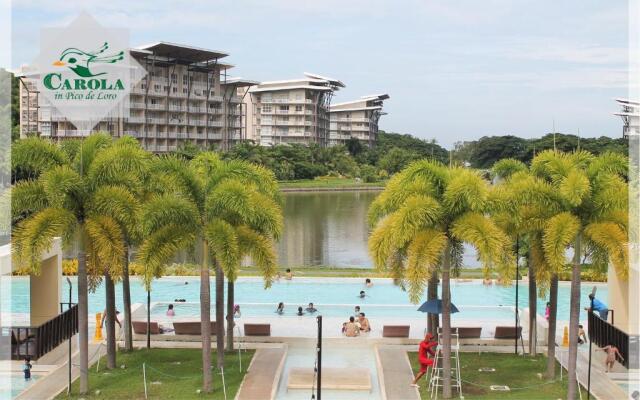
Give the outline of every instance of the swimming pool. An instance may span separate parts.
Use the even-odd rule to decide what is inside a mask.
[[[32,385],[39,377],[36,375],[32,375],[32,379],[30,381],[26,381],[21,373],[7,374],[4,373],[0,375],[0,383],[2,383],[0,386],[0,399],[12,399],[14,398],[28,387]]]
[[[243,313],[266,315],[274,312],[277,302],[284,302],[287,310],[291,315],[298,306],[306,307],[309,301],[323,307],[322,313],[352,313],[354,305],[360,305],[363,311],[380,315],[414,313],[417,307],[408,302],[408,294],[387,279],[373,279],[374,285],[370,288],[365,288],[362,279],[342,278],[295,278],[291,281],[282,280],[273,284],[270,289],[265,290],[261,278],[238,278],[235,291],[237,303],[243,305]],[[515,298],[515,286],[482,285],[480,281],[462,282],[452,281],[451,286],[452,302],[462,311],[455,316],[462,317],[466,310],[473,310],[477,317],[493,317],[495,313],[510,312],[499,306],[513,306]],[[153,302],[172,302],[176,299],[184,299],[190,303],[199,303],[199,277],[164,277],[153,282],[151,296]],[[14,314],[29,313],[29,278],[2,276],[3,284],[11,284],[11,300],[5,290],[2,294],[4,305],[11,304],[11,309],[2,311]],[[558,293],[558,319],[565,322],[569,319],[570,286],[568,282],[560,282]],[[103,312],[104,308],[104,286],[100,285],[89,297],[89,313]],[[131,297],[133,303],[146,303],[146,293],[139,279],[133,278],[131,284]],[[582,308],[588,305],[587,295],[591,292],[593,284],[583,284],[581,288],[581,321],[587,318]],[[528,306],[527,282],[521,282],[519,286],[519,306],[523,308]],[[597,297],[607,302],[607,284],[595,284],[598,288]],[[122,310],[122,284],[116,284],[116,303],[118,308]],[[547,299],[538,299],[538,313],[543,314]],[[67,285],[62,285],[62,295],[65,300],[68,293]],[[359,290],[365,290],[367,295],[363,300],[358,297]],[[76,279],[72,278],[74,302],[76,295]],[[215,284],[211,283],[212,299],[215,299]],[[491,307],[482,311],[482,307]]]

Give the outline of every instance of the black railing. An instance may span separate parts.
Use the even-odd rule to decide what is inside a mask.
[[[629,335],[601,318],[594,313],[590,312],[588,316],[588,333],[589,339],[595,344],[601,347],[611,345],[616,347],[624,359],[622,360],[617,356],[617,361],[628,368],[629,356]]]
[[[68,309],[52,319],[37,327],[15,326],[9,328],[11,336],[11,355],[13,360],[21,360],[27,357],[36,360],[49,352],[58,346],[78,332],[78,308],[76,304],[61,303],[61,309],[66,304]]]

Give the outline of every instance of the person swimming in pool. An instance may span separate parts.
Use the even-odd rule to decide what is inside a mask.
[[[304,315],[303,308],[300,306],[299,305],[297,312],[297,316],[302,316]]]
[[[280,302],[277,307],[277,308],[275,312],[280,315],[284,314],[284,303],[282,302]]]
[[[359,297],[360,298],[365,298],[366,296],[366,294],[364,290],[362,290],[361,292],[360,290]]]
[[[367,288],[371,288],[373,285],[373,284],[370,278],[366,278],[365,281],[365,285]]]

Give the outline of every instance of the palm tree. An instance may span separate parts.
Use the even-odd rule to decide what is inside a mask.
[[[527,247],[527,254],[529,293],[529,352],[531,356],[535,356],[537,352],[537,275],[541,276],[549,270],[542,254],[540,236],[547,218],[557,212],[559,206],[557,197],[552,187],[529,173],[528,167],[522,162],[512,159],[504,159],[497,162],[492,169],[494,174],[498,181],[496,185],[493,214],[494,218],[503,229],[517,236]],[[549,344],[548,353],[552,358],[555,350],[555,339]],[[545,290],[549,280],[549,275],[540,288]],[[555,313],[550,318],[549,323],[555,325]]]
[[[433,272],[439,264],[442,276],[442,288],[443,398],[451,398],[451,318],[450,277],[452,262],[458,255],[462,243],[468,243],[476,248],[486,271],[494,266],[504,274],[510,263],[508,248],[510,240],[485,213],[491,189],[489,185],[476,171],[455,167],[447,167],[435,161],[423,160],[413,163],[390,180],[385,189],[374,201],[369,211],[370,223],[375,227],[369,239],[369,249],[377,269],[388,270],[394,279],[407,283],[410,301],[418,303]]]
[[[256,264],[261,267],[266,286],[270,285],[275,272],[275,260],[271,240],[280,234],[282,223],[281,211],[278,202],[278,187],[273,175],[265,169],[240,161],[222,161],[214,153],[202,152],[189,162],[172,157],[158,159],[155,170],[163,172],[164,193],[157,195],[146,204],[143,218],[146,237],[139,251],[139,260],[152,270],[165,263],[181,249],[198,246],[202,249],[203,257],[201,265],[201,308],[203,359],[203,391],[211,392],[210,349],[210,284],[209,269],[212,264],[219,275],[216,287],[217,354],[219,368],[224,364],[224,305],[222,272],[231,281],[235,280],[242,256],[249,254]]]
[[[109,216],[102,213],[97,204],[97,199],[102,190],[113,187],[128,190],[122,182],[130,181],[125,174],[112,179],[94,161],[100,158],[100,153],[111,146],[111,136],[104,134],[95,134],[83,140],[73,158],[69,159],[61,151],[62,157],[55,159],[54,165],[48,164],[46,169],[29,160],[43,160],[43,154],[57,154],[50,143],[42,139],[33,139],[17,149],[19,153],[17,159],[25,162],[15,164],[15,170],[23,172],[26,179],[15,183],[12,196],[14,230],[12,241],[15,262],[35,273],[39,272],[39,255],[51,247],[53,238],[61,235],[66,245],[76,240],[78,247],[78,297],[80,364],[80,393],[88,392],[88,283],[96,283],[96,279],[88,280],[88,276],[97,277],[107,268],[112,276],[120,275],[125,248],[121,242],[122,232],[117,222]],[[37,201],[31,201],[37,196]]]
[[[105,269],[106,316],[107,346],[107,368],[114,368],[116,353],[115,322],[116,318],[114,280],[122,279],[123,287],[125,349],[132,350],[131,311],[129,276],[129,251],[133,244],[139,242],[141,233],[139,221],[140,205],[144,200],[147,193],[147,185],[150,154],[141,148],[136,140],[130,137],[124,137],[119,139],[109,148],[102,151],[93,162],[94,175],[102,177],[100,182],[105,185],[96,195],[94,200],[95,208],[99,209],[100,213],[108,216],[119,225],[123,235],[121,239],[126,250],[122,262],[122,272],[116,276],[111,276],[110,271]],[[115,182],[120,186],[112,186]]]
[[[594,264],[612,264],[620,275],[624,276],[628,273],[627,232],[627,161],[625,156],[612,153],[604,153],[596,157],[585,151],[566,153],[554,151],[546,151],[537,155],[532,162],[532,172],[550,184],[561,199],[561,210],[548,220],[543,230],[542,245],[546,260],[554,270],[558,270],[566,264],[565,250],[570,246],[573,250],[570,311],[568,377],[568,399],[574,399],[577,391],[576,371],[578,330],[580,307],[580,279],[581,257],[587,249],[594,255],[593,260]]]

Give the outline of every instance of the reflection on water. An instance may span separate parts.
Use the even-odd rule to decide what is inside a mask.
[[[284,194],[285,203],[283,208],[284,218],[284,231],[278,246],[279,264],[283,266],[310,266],[321,265],[341,267],[371,267],[372,263],[367,253],[367,240],[368,234],[367,211],[371,203],[379,192],[369,191],[346,191],[342,192],[294,192]]]

